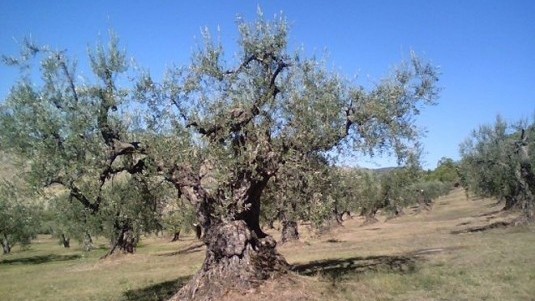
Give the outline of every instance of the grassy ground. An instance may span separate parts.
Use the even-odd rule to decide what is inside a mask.
[[[500,225],[514,217],[503,214],[491,199],[467,200],[463,192],[459,190],[436,201],[431,211],[419,213],[409,210],[405,216],[385,222],[362,226],[363,219],[356,218],[346,221],[343,227],[338,227],[320,236],[312,235],[305,226],[301,227],[302,241],[281,246],[279,250],[299,273],[290,275],[281,280],[268,282],[254,292],[255,296],[228,295],[227,300],[535,300],[535,227],[499,227],[485,231],[471,232],[467,230],[491,224]],[[61,247],[53,240],[43,235],[27,250],[14,249],[13,254],[0,257],[0,300],[164,300],[177,290],[200,267],[205,251],[194,238],[189,236],[176,243],[170,243],[169,239],[153,237],[145,239],[135,255],[98,260],[105,252],[104,248],[85,253],[75,246],[69,250]],[[277,239],[278,233],[272,233]]]

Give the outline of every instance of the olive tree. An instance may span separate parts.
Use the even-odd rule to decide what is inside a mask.
[[[64,221],[85,224],[69,229],[81,229],[83,234],[92,232],[110,238],[110,253],[116,250],[133,253],[140,231],[150,231],[156,226],[154,210],[158,208],[160,180],[145,177],[145,149],[137,140],[132,111],[128,109],[130,103],[129,90],[120,88],[116,82],[125,81],[129,64],[124,51],[120,49],[117,39],[113,34],[106,48],[101,42],[95,49],[90,51],[89,60],[94,78],[84,78],[78,74],[76,61],[69,59],[64,51],[58,51],[26,41],[19,57],[2,57],[6,64],[21,67],[21,79],[12,89],[0,109],[0,134],[1,146],[7,152],[15,153],[25,159],[19,168],[28,170],[26,178],[35,191],[53,187],[57,192],[50,201],[62,206]],[[40,59],[41,79],[35,79],[34,58]],[[73,221],[67,217],[79,217]]]
[[[478,196],[493,197],[505,201],[505,210],[514,209],[521,209],[523,213],[523,221],[531,221],[534,217],[535,173],[533,167],[534,158],[533,154],[535,134],[535,125],[522,122],[515,125],[510,124],[498,116],[493,125],[483,125],[473,131],[471,137],[467,138],[461,145],[462,160],[460,166],[461,177],[463,186]]]
[[[39,196],[29,189],[28,184],[24,179],[23,175],[24,171],[17,169],[16,164],[20,159],[18,156],[0,151],[0,163],[2,166],[0,173],[0,243],[2,246],[4,254],[9,254],[12,248],[16,243],[26,247],[39,232],[42,221],[41,215],[43,209],[38,200]]]
[[[3,249],[3,254],[9,254],[13,246],[18,243],[23,246],[29,245],[31,241],[37,234],[39,229],[41,206],[34,202],[31,194],[25,189],[10,181],[4,180],[0,184],[0,243]]]
[[[260,224],[261,198],[270,180],[281,171],[291,156],[346,150],[359,154],[393,153],[402,161],[414,148],[420,132],[413,122],[423,106],[433,104],[437,97],[437,69],[413,55],[368,90],[329,70],[325,62],[288,50],[288,25],[283,17],[268,22],[260,13],[255,23],[238,22],[239,36],[237,53],[227,55],[220,41],[203,30],[203,42],[195,49],[190,65],[170,68],[161,81],[157,81],[147,72],[142,72],[131,89],[120,88],[118,84],[127,67],[125,56],[112,38],[108,52],[101,46],[90,55],[91,67],[98,80],[95,84],[79,82],[73,65],[62,52],[47,52],[42,64],[44,85],[39,88],[24,80],[13,89],[2,112],[3,141],[16,141],[11,147],[34,160],[31,165],[39,185],[61,184],[71,200],[80,202],[94,217],[104,213],[103,228],[114,228],[113,245],[130,251],[131,244],[120,244],[135,237],[133,222],[142,221],[139,228],[148,231],[153,225],[151,216],[162,198],[158,194],[160,185],[173,185],[179,196],[190,203],[203,230],[206,255],[202,268],[172,299],[217,298],[229,289],[247,290],[264,280],[287,271],[287,262],[276,250],[276,242],[262,231]],[[150,211],[124,211],[131,199]],[[29,47],[30,54],[40,50]],[[136,105],[129,105],[130,100],[136,101]],[[145,112],[141,117],[135,111]]]
[[[195,51],[190,65],[169,70],[163,81],[158,83],[146,72],[137,84],[137,94],[153,112],[146,120],[152,130],[171,137],[172,151],[156,148],[149,156],[154,157],[161,174],[196,208],[197,218],[205,231],[206,257],[202,268],[173,299],[205,298],[220,294],[230,287],[246,290],[260,282],[287,270],[286,260],[276,251],[274,240],[263,232],[260,226],[261,197],[269,181],[282,170],[288,156],[348,148],[360,153],[373,153],[388,150],[403,158],[410,152],[419,133],[413,122],[423,105],[433,104],[437,96],[437,73],[435,68],[412,55],[409,61],[402,64],[369,90],[354,84],[328,69],[323,62],[288,51],[288,23],[282,18],[269,22],[260,15],[254,23],[239,22],[239,51],[231,58],[225,54],[223,46],[207,32],[203,32],[204,42]]]
[[[436,180],[445,183],[449,183],[453,186],[457,186],[459,184],[458,162],[455,162],[452,158],[443,157],[438,161],[437,166],[433,171],[429,171],[425,179],[431,181]]]

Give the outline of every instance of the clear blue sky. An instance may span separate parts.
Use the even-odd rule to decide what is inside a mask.
[[[424,167],[433,168],[442,156],[458,159],[458,145],[472,130],[481,124],[493,122],[497,113],[511,121],[532,117],[535,112],[535,0],[472,1],[466,0],[438,1],[383,1],[379,0],[359,1],[251,1],[243,0],[211,1],[103,1],[0,0],[0,54],[16,54],[19,48],[17,42],[30,35],[37,42],[68,51],[79,59],[80,65],[85,65],[87,47],[94,45],[99,38],[105,39],[109,28],[113,28],[119,35],[129,54],[141,65],[150,69],[154,75],[161,74],[167,65],[187,63],[201,27],[206,26],[214,30],[221,28],[223,41],[231,50],[237,37],[235,22],[237,14],[253,21],[259,4],[268,18],[282,11],[291,23],[291,43],[294,47],[303,46],[308,54],[328,54],[332,66],[349,77],[358,76],[358,82],[365,85],[379,78],[412,50],[440,66],[442,74],[440,84],[443,89],[438,105],[425,110],[417,122],[428,131],[424,140]],[[0,66],[0,98],[4,99],[16,78],[15,70]],[[392,165],[386,158],[364,159],[358,164],[369,167]]]

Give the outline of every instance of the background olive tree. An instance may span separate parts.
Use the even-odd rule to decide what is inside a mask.
[[[39,232],[42,219],[43,207],[37,200],[40,197],[30,189],[23,176],[25,170],[18,170],[13,163],[18,161],[19,157],[13,154],[5,153],[0,151],[0,163],[2,166],[0,173],[0,243],[3,249],[3,254],[9,254],[14,245],[19,244],[25,248],[37,234]]]
[[[493,125],[483,125],[473,131],[471,137],[467,138],[460,146],[462,158],[460,169],[462,184],[465,188],[477,196],[488,197],[493,197],[505,202],[504,210],[519,209],[523,211],[523,221],[533,221],[534,212],[535,178],[534,173],[535,159],[534,155],[535,123],[519,122],[512,125],[499,116]]]
[[[0,184],[0,243],[3,249],[3,254],[10,254],[12,247],[16,244],[23,246],[30,244],[31,240],[36,236],[40,227],[40,214],[42,211],[42,206],[35,202],[31,193],[22,187],[12,182],[4,180]]]
[[[65,51],[58,51],[26,41],[18,57],[3,57],[4,63],[21,68],[21,79],[12,89],[0,109],[0,136],[2,148],[7,152],[15,153],[23,158],[18,168],[27,170],[26,179],[35,191],[53,188],[58,192],[51,196],[51,207],[62,211],[63,230],[68,229],[69,235],[81,237],[87,235],[102,235],[110,239],[110,253],[119,250],[133,252],[140,233],[153,230],[157,224],[155,210],[159,208],[158,202],[161,197],[157,193],[163,181],[144,177],[146,159],[144,147],[138,142],[133,121],[133,113],[129,108],[130,101],[129,90],[118,87],[117,82],[126,80],[126,73],[129,64],[125,53],[119,46],[117,37],[112,34],[107,47],[100,42],[96,48],[89,51],[89,61],[94,78],[83,78],[78,73],[76,61],[69,59]],[[35,78],[35,59],[39,59],[40,80]],[[70,222],[82,225],[64,226]]]

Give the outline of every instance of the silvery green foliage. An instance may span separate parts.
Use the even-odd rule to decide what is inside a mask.
[[[158,228],[159,211],[170,198],[168,192],[170,186],[193,205],[203,226],[239,219],[246,219],[249,227],[254,227],[260,213],[260,197],[269,180],[284,170],[285,163],[314,154],[343,150],[359,154],[392,152],[403,162],[416,147],[420,132],[413,122],[423,106],[434,104],[437,97],[437,69],[413,55],[368,90],[329,69],[326,62],[306,55],[303,51],[291,52],[288,48],[288,23],[282,16],[268,22],[261,13],[253,23],[238,20],[239,39],[237,53],[227,54],[224,45],[207,30],[202,31],[203,39],[194,52],[189,65],[170,68],[159,82],[147,70],[137,73],[132,87],[128,86],[129,64],[114,35],[106,47],[100,44],[90,52],[89,61],[94,78],[80,78],[76,62],[69,59],[64,51],[56,51],[26,43],[19,58],[3,58],[6,63],[19,66],[25,73],[2,105],[0,119],[2,147],[25,157],[30,183],[36,188],[60,185],[64,190],[62,197],[82,205],[88,229],[113,239],[119,228],[126,227],[136,235]],[[34,56],[40,57],[41,81],[31,81],[30,62]]]
[[[12,89],[0,108],[0,137],[2,148],[23,158],[20,168],[26,170],[25,178],[36,191],[55,189],[56,193],[50,194],[50,208],[55,208],[58,215],[57,229],[81,240],[89,235],[101,235],[113,239],[121,227],[128,225],[138,235],[156,228],[162,182],[143,176],[146,156],[139,140],[140,133],[135,131],[129,91],[118,86],[118,82],[125,82],[129,65],[125,51],[120,49],[117,37],[112,33],[108,45],[98,44],[95,49],[89,51],[89,60],[93,77],[82,77],[78,71],[76,62],[68,58],[66,51],[56,51],[27,42],[23,47],[20,57],[16,59],[3,58],[6,63],[19,65],[23,72],[20,80]],[[39,64],[40,79],[34,77],[36,72],[34,63],[37,59]]]
[[[190,66],[170,68],[161,84],[156,82],[146,72],[136,85],[137,96],[151,112],[145,121],[151,131],[166,136],[166,143],[173,151],[156,147],[151,151],[160,166],[175,166],[167,176],[194,203],[203,202],[202,198],[210,198],[209,204],[221,219],[232,219],[249,209],[251,202],[248,193],[259,183],[272,177],[283,170],[282,166],[296,154],[306,155],[316,152],[348,149],[352,152],[370,154],[391,152],[398,156],[401,162],[415,149],[420,132],[413,122],[423,106],[434,104],[437,97],[437,69],[412,54],[410,60],[402,63],[369,90],[355,84],[329,69],[324,61],[307,57],[303,51],[292,52],[288,50],[288,22],[281,17],[269,22],[260,14],[255,22],[249,23],[239,20],[238,27],[240,34],[237,53],[225,54],[224,45],[207,30],[203,31],[203,40],[193,54]],[[194,186],[196,191],[185,189]]]
[[[531,219],[533,215],[535,184],[535,180],[533,167],[535,144],[535,127],[533,123],[521,122],[514,124],[509,123],[498,115],[494,124],[481,126],[472,132],[471,136],[464,141],[460,147],[462,158],[460,166],[461,182],[465,188],[476,195],[486,197],[494,197],[505,201],[505,208],[521,208]]]
[[[23,246],[30,244],[31,240],[36,236],[39,229],[40,221],[40,213],[43,209],[31,199],[36,196],[33,195],[24,187],[16,181],[11,181],[3,179],[0,183],[0,244],[2,244],[4,254],[9,253],[11,249],[15,244],[19,244]]]

